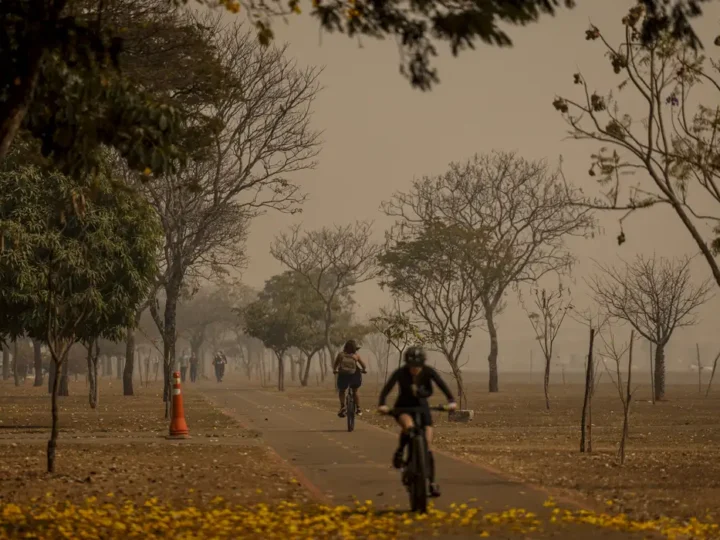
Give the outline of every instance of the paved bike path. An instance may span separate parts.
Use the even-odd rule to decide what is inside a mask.
[[[263,439],[275,452],[301,472],[305,480],[317,488],[320,495],[335,504],[351,504],[356,500],[372,500],[375,506],[381,508],[398,507],[406,510],[408,506],[407,494],[401,485],[399,472],[390,467],[391,456],[397,440],[397,435],[366,424],[361,419],[357,420],[354,432],[347,432],[345,419],[338,418],[336,414],[298,403],[276,393],[271,393],[256,389],[218,386],[199,389],[208,399],[225,412],[250,428],[260,431]],[[496,475],[477,466],[440,454],[436,454],[437,480],[441,486],[444,495],[435,501],[436,507],[445,508],[452,502],[473,504],[488,512],[496,512],[511,508],[522,508],[545,516],[549,511],[542,506],[548,497],[547,493]],[[563,538],[629,538],[629,535],[593,528],[583,528],[582,532],[573,527],[564,534],[558,531]]]

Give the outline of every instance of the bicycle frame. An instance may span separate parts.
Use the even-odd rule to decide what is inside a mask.
[[[424,425],[420,421],[420,415],[425,409],[421,407],[400,407],[389,410],[387,414],[410,414],[413,418],[413,428],[410,434],[411,438],[408,448],[408,459],[404,468],[402,478],[410,497],[411,511],[423,513],[427,513],[428,485],[428,464],[429,460],[428,447]],[[448,411],[446,406],[430,406],[430,411]]]

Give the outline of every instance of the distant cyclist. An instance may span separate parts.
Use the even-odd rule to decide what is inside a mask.
[[[358,394],[358,390],[362,384],[362,373],[366,373],[366,365],[357,353],[360,348],[354,339],[350,339],[345,344],[343,350],[337,356],[333,365],[333,372],[338,374],[337,381],[337,386],[339,393],[340,409],[338,416],[342,418],[346,415],[345,398],[346,392],[348,388],[353,392],[354,402],[356,406],[356,415],[362,416]]]
[[[395,370],[380,393],[379,400],[379,410],[385,414],[391,409],[386,406],[386,398],[397,383],[399,392],[394,408],[421,408],[420,418],[425,429],[428,448],[429,461],[428,466],[429,472],[430,494],[435,497],[440,495],[439,487],[435,481],[434,456],[430,450],[432,439],[432,417],[427,399],[433,394],[433,383],[438,386],[445,395],[448,401],[448,409],[453,411],[456,407],[455,399],[446,384],[437,372],[431,367],[426,365],[426,352],[420,347],[410,347],[404,354],[405,365]],[[400,413],[394,416],[402,429],[400,437],[399,445],[393,457],[393,466],[400,469],[403,465],[404,450],[410,439],[409,433],[413,426],[413,418],[410,414]]]

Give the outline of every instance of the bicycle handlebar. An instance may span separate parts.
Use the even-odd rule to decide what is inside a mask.
[[[380,414],[407,413],[412,413],[425,411],[425,407],[421,407],[397,407],[389,409],[386,413],[380,412]],[[429,410],[433,411],[442,412],[450,412],[451,410],[448,405],[437,405],[433,406],[429,406]]]

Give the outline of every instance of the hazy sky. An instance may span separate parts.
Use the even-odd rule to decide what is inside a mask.
[[[269,245],[274,235],[295,221],[312,228],[359,219],[374,219],[378,240],[389,223],[378,208],[396,190],[406,190],[414,177],[445,172],[448,163],[492,150],[516,150],[526,158],[546,158],[554,164],[562,154],[567,178],[591,191],[595,186],[587,173],[590,153],[598,147],[566,139],[566,125],[551,103],[556,94],[575,95],[579,87],[572,85],[572,74],[579,69],[602,94],[618,84],[599,43],[585,40],[584,33],[590,21],[618,42],[622,31],[620,20],[631,3],[625,0],[584,0],[574,9],[526,28],[511,28],[515,48],[502,50],[483,46],[454,58],[445,52],[436,61],[442,83],[429,93],[416,92],[398,72],[398,55],[394,41],[351,40],[344,36],[320,35],[316,22],[305,15],[292,18],[288,25],[278,21],[275,28],[277,41],[290,43],[290,52],[302,64],[324,66],[321,82],[324,87],[315,104],[314,127],[324,130],[324,144],[318,168],[294,177],[310,197],[301,215],[287,216],[273,213],[254,221],[248,247],[250,264],[243,278],[252,286],[261,287],[265,279],[283,269],[269,254]],[[618,248],[616,221],[608,216],[602,220],[606,233],[596,239],[572,243],[580,262],[574,271],[575,283],[571,285],[579,306],[589,305],[582,279],[592,268],[592,258],[612,262],[618,255],[628,258],[639,252],[671,256],[697,252],[692,240],[671,212],[655,210],[636,215],[626,226],[627,242]],[[514,295],[508,296],[508,309],[500,318],[501,354],[525,352],[532,330]],[[703,308],[701,324],[676,336],[686,346],[694,345],[695,340],[707,343],[708,353],[717,340],[719,300]],[[711,2],[701,23],[696,26],[713,56],[719,55],[712,43],[720,16],[720,5]],[[388,298],[374,285],[365,285],[357,296],[360,313],[369,313],[388,302]],[[472,366],[484,365],[487,352],[485,334],[477,331],[472,348]],[[564,341],[586,339],[581,327],[571,321],[561,336]],[[707,265],[700,260],[695,266],[697,279],[709,277]]]

